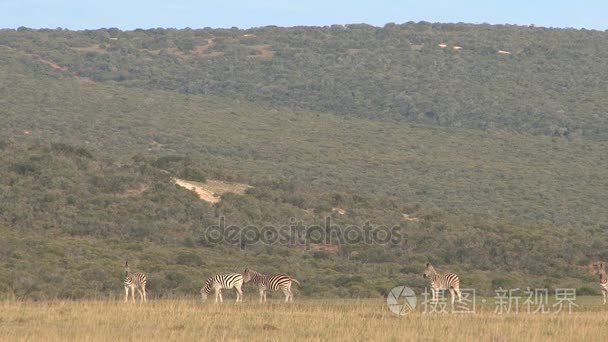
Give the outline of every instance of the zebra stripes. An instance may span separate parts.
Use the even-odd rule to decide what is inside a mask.
[[[266,302],[266,291],[269,290],[274,291],[281,290],[285,295],[285,302],[293,301],[293,294],[291,290],[291,285],[293,281],[301,288],[300,282],[284,274],[268,275],[262,274],[250,269],[246,269],[243,274],[243,276],[245,283],[251,282],[252,284],[257,285],[260,295],[260,303]]]
[[[242,292],[241,287],[243,283],[243,275],[235,273],[230,274],[221,274],[210,277],[212,278],[207,279],[203,287],[200,291],[203,300],[206,300],[210,293],[212,289],[215,289],[215,302],[223,302],[222,294],[221,293],[221,289],[226,288],[226,289],[235,288],[237,296],[236,302],[242,301]]]
[[[284,274],[265,275],[250,269],[246,269],[243,274],[236,273],[220,274],[215,275],[207,279],[200,291],[201,297],[203,301],[207,299],[213,290],[215,291],[215,302],[223,303],[222,289],[229,289],[234,288],[236,292],[236,302],[243,302],[243,296],[242,287],[243,283],[250,282],[258,288],[260,295],[260,303],[266,302],[268,290],[275,291],[281,290],[285,296],[285,302],[293,301],[293,294],[291,290],[292,282],[296,283],[300,288],[301,285],[299,281]],[[129,292],[131,292],[132,301],[135,302],[135,289],[139,294],[141,302],[147,302],[147,295],[146,290],[147,278],[146,274],[141,272],[131,273],[128,260],[125,260],[124,268],[125,274],[124,282],[125,294],[125,302],[129,302]]]
[[[603,299],[603,304],[606,304],[607,300],[608,290],[608,277],[606,273],[605,267],[603,262],[599,262],[597,263],[593,263],[590,265],[591,271],[592,274],[595,275],[599,274],[600,282],[600,286],[602,291]]]
[[[432,295],[432,300],[437,302],[439,291],[447,289],[450,291],[451,297],[451,302],[453,306],[455,299],[455,292],[458,296],[458,301],[462,300],[461,299],[461,293],[459,287],[459,277],[453,273],[439,274],[430,263],[427,263],[423,274],[424,278],[429,279]]]
[[[142,302],[147,302],[146,288],[147,278],[144,273],[138,272],[131,275],[130,270],[127,259],[125,263],[125,278],[124,282],[125,294],[125,302],[127,302],[129,297],[129,289],[131,290],[133,303],[135,300],[135,290],[136,288],[140,296]]]

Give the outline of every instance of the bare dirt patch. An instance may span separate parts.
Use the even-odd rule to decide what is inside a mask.
[[[405,220],[410,221],[416,222],[420,220],[419,219],[410,215],[403,213],[402,215]]]
[[[340,208],[334,207],[336,208],[332,208],[332,212],[334,212],[340,215],[345,215],[347,213],[346,209]]]
[[[207,56],[211,57],[220,56],[224,55],[224,52],[218,51],[209,51],[209,50],[214,44],[213,39],[207,39],[207,44],[196,46],[191,53],[191,54],[199,56]]]
[[[271,45],[269,44],[263,44],[259,45],[255,45],[247,46],[251,49],[257,51],[257,54],[253,55],[248,56],[252,58],[268,59],[272,59],[274,53],[271,49]]]
[[[59,71],[66,72],[68,71],[68,68],[64,66],[62,66],[52,61],[47,60],[40,58],[38,60],[44,64],[48,65],[52,68]]]
[[[338,253],[340,249],[338,244],[325,244],[321,243],[319,244],[313,243],[309,243],[311,244],[303,244],[297,245],[296,244],[295,249],[302,251],[311,251],[324,252],[330,254],[334,254]]]
[[[44,64],[48,65],[52,68],[59,71],[66,73],[69,73],[69,69],[67,67],[63,66],[60,65],[52,61],[43,59],[42,58],[38,58],[38,60]],[[73,78],[79,81],[87,83],[92,83],[94,82],[91,78],[87,77],[80,76],[77,72],[72,72],[71,75]]]
[[[224,52],[218,51],[209,51],[214,44],[213,39],[207,39],[205,44],[196,45],[192,50],[188,51],[183,51],[175,47],[166,48],[153,50],[143,49],[141,50],[152,54],[157,55],[164,53],[183,59],[187,59],[199,56],[200,57],[215,57],[224,55]]]
[[[250,185],[238,183],[230,183],[217,180],[209,180],[204,183],[175,178],[174,181],[177,185],[192,191],[198,195],[200,199],[210,203],[216,203],[220,201],[222,195],[229,192],[239,194],[244,194],[247,189],[251,188]]]

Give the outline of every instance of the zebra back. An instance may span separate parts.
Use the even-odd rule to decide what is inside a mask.
[[[127,270],[125,277],[125,285],[131,286],[144,287],[146,287],[145,286],[147,282],[147,278],[145,274],[140,272],[139,272],[132,274],[128,271]]]
[[[298,284],[298,286],[301,286],[297,280],[293,279],[288,276],[284,274],[269,275],[265,275],[250,269],[246,269],[244,273],[244,278],[245,282],[251,282],[259,287],[263,286],[271,290],[277,290],[285,288],[290,286],[292,280]]]
[[[201,290],[201,294],[209,295],[212,289],[218,286],[221,288],[228,288],[226,289],[232,288],[238,284],[243,282],[243,275],[236,273],[232,273],[228,274],[221,274],[213,276],[207,279],[202,289]]]
[[[126,259],[125,262],[124,266],[125,272],[125,282],[124,280],[125,285],[130,286],[134,286],[142,288],[146,288],[145,287],[147,281],[147,278],[145,274],[140,272],[134,273],[133,275],[130,271],[130,268],[128,263],[128,259]]]
[[[600,286],[606,289],[608,289],[608,276],[606,272],[605,267],[603,262],[599,262],[596,267],[597,267],[597,269],[596,273],[600,274],[599,275],[600,281]]]
[[[431,287],[434,289],[448,289],[452,288],[459,289],[459,276],[453,273],[439,274],[430,263],[427,263],[425,268],[424,277],[429,279]]]
[[[606,289],[608,289],[608,275],[606,275],[606,269],[603,262],[593,262],[589,264],[589,271],[594,275],[599,275],[600,277],[600,286]]]
[[[447,273],[442,275],[438,274],[431,278],[431,286],[436,289],[440,289],[459,288],[459,278],[456,274],[452,273]]]

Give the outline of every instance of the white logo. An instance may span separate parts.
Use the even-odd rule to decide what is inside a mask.
[[[387,304],[391,312],[400,315],[404,315],[414,310],[417,303],[417,299],[415,293],[411,288],[403,286],[399,286],[392,289],[389,293],[387,297]]]

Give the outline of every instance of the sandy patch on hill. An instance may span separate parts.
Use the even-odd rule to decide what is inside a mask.
[[[196,193],[200,199],[210,203],[216,203],[220,201],[223,194],[230,192],[238,194],[244,194],[246,190],[252,187],[250,185],[238,183],[230,183],[217,180],[209,180],[204,183],[186,180],[177,178],[172,178],[176,185],[180,186]]]
[[[334,212],[340,215],[345,215],[347,213],[346,209],[334,207],[333,209],[332,207],[332,212]]]
[[[410,221],[416,222],[420,220],[419,219],[410,215],[403,213],[402,215],[405,220]]]

